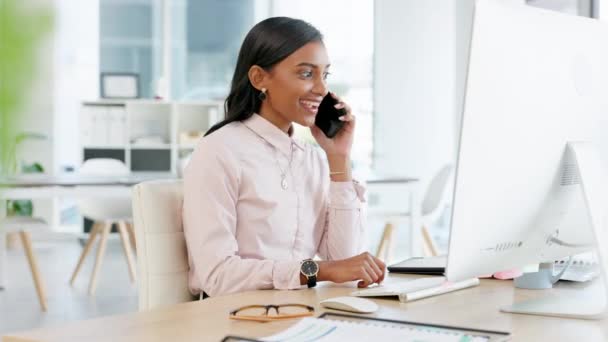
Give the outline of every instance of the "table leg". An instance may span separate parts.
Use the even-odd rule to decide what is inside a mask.
[[[423,256],[422,247],[421,222],[420,203],[418,203],[417,189],[411,186],[410,193],[410,235],[410,251],[412,257]]]
[[[0,232],[0,291],[5,289],[5,270],[6,264],[5,266],[6,260],[6,237],[5,239],[6,234],[2,232]],[[0,229],[2,229],[1,226]]]

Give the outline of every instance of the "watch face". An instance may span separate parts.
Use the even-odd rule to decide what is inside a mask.
[[[314,261],[310,260],[307,260],[302,263],[301,270],[304,275],[309,276],[313,276],[317,274],[318,270],[318,266]]]

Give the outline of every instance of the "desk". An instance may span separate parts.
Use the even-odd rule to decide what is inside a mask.
[[[143,172],[141,173],[134,173],[124,176],[99,176],[72,174],[66,174],[54,176],[41,174],[30,174],[4,178],[0,178],[0,200],[9,199],[44,199],[71,198],[105,198],[130,197],[132,186],[144,181],[159,179],[172,179],[176,176],[170,173]],[[4,264],[6,244],[4,238],[4,234],[0,234],[0,289],[4,288]],[[58,218],[54,217],[52,225],[58,225]]]
[[[119,197],[130,196],[130,187],[144,181],[160,179],[173,179],[177,177],[170,173],[141,172],[143,173],[134,173],[124,176],[96,176],[72,174],[66,174],[55,176],[38,174],[24,175],[12,177],[0,178],[0,199],[29,199],[52,198],[66,197],[73,198],[80,198]]]
[[[253,337],[265,336],[285,329],[295,321],[261,323],[229,320],[228,312],[245,304],[302,303],[314,306],[317,315],[325,311],[318,304],[322,299],[350,294],[355,284],[339,285],[322,283],[315,289],[291,291],[279,291],[275,290],[255,291],[197,301],[139,313],[126,314],[72,323],[64,326],[9,334],[3,337],[3,342],[52,341],[218,341],[228,334]],[[511,281],[483,280],[480,286],[408,303],[401,303],[395,299],[373,299],[381,308],[370,316],[430,323],[509,331],[513,334],[513,341],[606,341],[608,337],[608,320],[592,321],[509,314],[499,312],[497,307],[512,303],[513,299],[521,299],[554,293],[566,293],[573,289],[563,284],[549,291],[539,291],[514,289]],[[387,281],[393,283],[403,281],[412,276],[388,274]]]

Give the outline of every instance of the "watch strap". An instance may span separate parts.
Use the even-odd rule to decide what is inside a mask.
[[[308,276],[307,279],[307,284],[308,288],[311,288],[316,286],[317,278],[317,276],[315,275],[311,276]]]

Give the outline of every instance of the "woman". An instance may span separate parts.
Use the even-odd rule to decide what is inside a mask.
[[[314,124],[319,104],[328,91],[326,83],[329,61],[320,32],[305,21],[283,17],[275,17],[260,22],[251,29],[241,47],[229,94],[225,102],[226,119],[211,128],[199,143],[184,174],[184,196],[183,219],[190,264],[189,286],[192,293],[213,296],[258,289],[295,289],[314,286],[317,281],[343,282],[357,280],[359,288],[382,282],[386,266],[380,260],[363,251],[365,233],[361,211],[364,189],[351,179],[350,157],[355,121],[349,107],[332,94],[340,102],[335,106],[346,109],[344,128],[332,139],[327,138]],[[310,128],[313,136],[323,151],[293,139],[293,122]],[[317,253],[324,261],[311,260]]]

